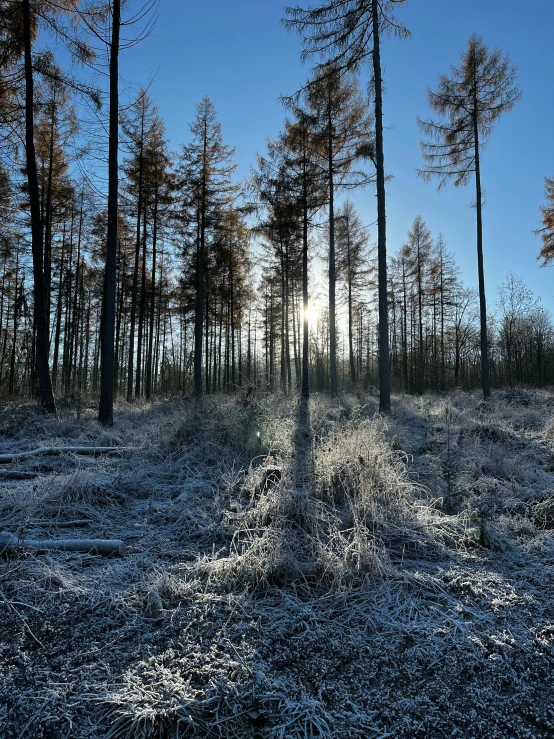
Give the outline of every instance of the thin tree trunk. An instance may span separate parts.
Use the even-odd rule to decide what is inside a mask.
[[[65,389],[67,366],[69,360],[69,356],[71,332],[71,322],[72,270],[73,248],[74,224],[75,215],[73,206],[72,204],[71,213],[70,240],[69,246],[68,265],[66,272],[65,289],[65,306],[64,329],[64,340],[62,362],[62,385]]]
[[[236,374],[235,351],[235,331],[234,308],[234,283],[232,251],[232,237],[229,245],[230,251],[229,265],[230,269],[229,282],[230,280],[230,322],[231,344],[230,348],[231,352],[231,389],[233,393],[236,389]]]
[[[274,389],[274,363],[275,341],[274,318],[274,300],[273,285],[271,282],[270,289],[270,298],[268,319],[269,339],[269,387],[271,393]]]
[[[146,206],[145,204],[143,215],[142,257],[141,286],[141,294],[139,310],[138,330],[137,341],[137,351],[135,385],[135,397],[140,399],[142,382],[143,349],[144,326],[146,303],[146,268],[147,246],[147,229]]]
[[[372,55],[373,71],[373,77],[375,88],[375,113],[376,159],[377,208],[378,236],[378,267],[379,321],[379,370],[380,392],[380,411],[386,413],[390,411],[390,373],[388,321],[387,276],[386,249],[386,207],[384,161],[382,87],[382,79],[380,53],[379,20],[379,0],[372,0],[372,29],[374,42]]]
[[[254,378],[254,387],[257,388],[258,386],[258,367],[257,344],[257,323],[255,320],[254,325],[254,344],[253,342],[254,350],[253,354]]]
[[[280,264],[281,307],[281,325],[280,358],[280,379],[281,391],[285,394],[287,389],[286,376],[285,324],[286,316],[285,310],[286,290],[285,267],[285,260],[282,233],[280,230],[279,236],[280,244],[279,248]]]
[[[475,171],[476,193],[477,225],[477,247],[480,314],[480,323],[481,335],[480,339],[481,351],[481,368],[483,396],[485,400],[490,399],[490,379],[488,355],[486,301],[483,258],[482,219],[482,197],[480,175],[480,165],[479,136],[477,116],[477,96],[476,83],[474,79],[474,126],[475,148]]]
[[[125,289],[126,256],[121,247],[121,240],[118,238],[118,249],[119,257],[118,261],[120,266],[119,273],[119,277],[117,282],[118,292],[118,301],[119,307],[117,313],[115,335],[114,381],[115,393],[117,395],[120,391],[120,370],[121,358],[123,354],[122,347],[120,347],[121,327],[123,316]]]
[[[285,342],[287,378],[288,389],[291,390],[292,384],[292,376],[290,350],[290,322],[289,315],[290,293],[289,266],[289,242],[286,238],[285,267],[285,335],[286,333]]]
[[[77,244],[77,253],[75,283],[73,297],[72,320],[70,324],[70,336],[68,356],[68,360],[66,366],[66,372],[64,380],[65,384],[65,396],[68,397],[71,393],[71,387],[73,358],[78,342],[78,324],[77,307],[79,287],[79,274],[81,255],[81,243],[82,235],[84,198],[82,195]]]
[[[158,380],[161,379],[161,370],[157,369],[160,367],[160,352],[161,330],[161,318],[163,299],[163,252],[162,250],[160,269],[160,293],[158,303],[156,322],[156,345],[154,363],[155,372],[154,377],[154,389],[156,393],[158,389]]]
[[[2,350],[0,360],[0,375],[2,369],[5,365],[7,353],[8,339],[10,319],[11,316],[10,311],[11,306],[9,301],[9,297],[7,297],[6,322],[4,333],[4,338],[2,344]],[[15,294],[17,294],[17,283],[14,288],[15,290]],[[9,290],[9,283],[8,288]],[[15,304],[15,298],[14,301]]]
[[[418,290],[418,334],[419,338],[418,347],[418,393],[422,395],[424,388],[424,379],[425,375],[424,358],[423,331],[423,324],[422,307],[423,299],[422,276],[421,259],[420,240],[418,236],[417,253],[417,268]]]
[[[80,285],[82,281],[82,265],[78,259],[77,264],[77,269],[75,285],[74,302],[73,314],[74,316],[72,338],[71,367],[71,380],[70,391],[75,391],[75,379],[77,367],[77,361],[78,347],[80,332],[80,325],[81,315],[80,311],[81,307],[79,303],[79,297]]]
[[[251,384],[251,367],[252,363],[251,340],[251,303],[249,303],[248,324],[248,330],[247,337],[248,335],[247,344],[247,375],[248,383]]]
[[[5,301],[8,306],[9,302],[6,296],[5,300],[6,291],[5,289],[7,273],[6,266],[6,260],[4,258],[2,268],[2,279],[0,297],[0,334],[3,326],[4,311],[4,307]],[[4,335],[6,338],[7,332],[8,323],[6,323],[6,330]]]
[[[44,269],[43,232],[40,211],[40,198],[34,138],[34,89],[31,38],[31,21],[30,0],[22,0],[23,18],[25,85],[25,143],[27,178],[29,195],[31,222],[31,234],[34,288],[34,326],[36,335],[35,354],[35,374],[38,385],[38,398],[44,413],[56,415],[56,407],[49,369],[49,322],[47,312],[47,298]]]
[[[330,345],[329,349],[330,355],[330,373],[331,395],[336,396],[338,392],[337,367],[336,324],[336,298],[335,294],[336,282],[335,243],[334,202],[333,159],[333,138],[331,114],[331,99],[328,103],[328,174],[329,196],[329,325]],[[330,84],[329,86],[329,99],[331,95]]]
[[[407,315],[408,310],[407,301],[406,278],[406,273],[405,262],[403,259],[402,266],[403,294],[403,333],[404,337],[403,348],[403,384],[404,392],[407,393],[409,389],[408,355],[408,338]]]
[[[217,387],[220,392],[222,388],[222,379],[223,355],[222,351],[223,343],[223,299],[222,301],[222,305],[220,310],[219,323],[218,346],[216,351],[214,346],[214,352],[217,356],[217,378],[214,372],[214,387],[217,380]],[[216,361],[214,358],[214,366]]]
[[[208,270],[205,270],[205,286],[204,290],[205,322],[205,391],[208,395],[211,391],[210,358],[210,329],[209,312],[211,308],[211,297],[209,292],[208,277]]]
[[[353,385],[356,385],[356,380],[357,382],[353,345],[353,307],[352,284],[350,237],[350,225],[347,219],[347,226],[346,230],[347,236],[347,269],[348,291],[348,325],[350,377]]]
[[[83,386],[83,393],[86,394],[88,387],[88,378],[89,358],[90,336],[90,319],[91,315],[90,292],[89,297],[86,316],[85,343],[84,371]]]
[[[139,169],[137,202],[136,234],[134,268],[133,273],[133,282],[131,294],[131,308],[128,361],[127,376],[127,401],[131,403],[133,394],[134,362],[134,342],[136,322],[137,292],[138,294],[138,278],[140,259],[141,231],[142,202],[143,180],[143,155],[144,133],[144,103],[143,105],[141,123],[141,135],[139,151]]]
[[[54,92],[50,133],[47,195],[45,218],[45,228],[44,255],[45,253],[44,267],[46,291],[46,313],[48,322],[50,322],[51,292],[52,256],[52,193],[53,171],[54,138],[55,110],[55,104],[56,90],[54,87]]]
[[[23,286],[21,283],[20,291],[20,295],[18,300],[18,262],[16,262],[15,281],[15,297],[13,313],[13,339],[11,356],[8,392],[10,396],[15,395],[16,384],[15,381],[16,354],[18,325],[18,319],[19,307],[23,300]]]
[[[306,162],[304,162],[303,191],[303,238],[302,261],[302,283],[303,305],[303,335],[302,358],[302,388],[301,393],[303,398],[309,397],[309,353],[308,299],[308,215],[307,192],[307,183]]]
[[[441,389],[444,393],[446,389],[446,378],[445,355],[445,330],[444,332],[445,314],[444,279],[444,269],[442,253],[441,256],[440,268],[441,272],[440,285],[440,302],[441,337],[440,341],[441,353]]]
[[[146,372],[146,379],[145,394],[147,399],[150,399],[152,388],[152,363],[153,347],[154,325],[155,299],[156,258],[158,206],[158,183],[156,183],[154,204],[153,223],[152,252],[151,294],[150,298],[149,333]]]
[[[292,298],[292,314],[293,336],[293,352],[294,356],[295,376],[295,383],[298,388],[300,385],[300,376],[299,359],[298,352],[297,331],[296,306],[294,285],[293,283]]]
[[[93,392],[97,392],[99,388],[100,366],[100,361],[101,341],[100,332],[96,331],[95,344],[93,362],[92,385]],[[97,308],[96,315],[95,325],[98,325],[99,317],[99,312]],[[101,315],[100,318],[101,321]]]
[[[194,391],[197,396],[202,396],[202,360],[203,338],[204,310],[204,272],[205,250],[205,227],[206,205],[206,173],[203,171],[202,184],[201,204],[199,216],[199,237],[197,241],[196,289],[195,322],[194,377]],[[207,152],[206,132],[204,136],[203,157],[205,163]]]
[[[101,324],[101,365],[100,369],[101,377],[99,412],[99,422],[105,425],[113,426],[114,376],[114,357],[115,319],[117,239],[118,229],[118,126],[119,122],[118,97],[118,67],[120,24],[120,10],[121,0],[113,0],[112,11],[112,34],[110,46],[110,100],[109,123],[108,184],[108,204],[107,211],[108,217],[107,242]]]
[[[242,387],[243,377],[243,370],[242,345],[242,321],[239,326],[237,335],[238,355],[238,383],[240,389]]]
[[[54,354],[52,376],[53,389],[55,393],[57,382],[59,348],[61,329],[62,303],[64,275],[65,241],[65,221],[64,221],[62,238],[61,257],[58,293],[56,311],[56,319],[54,341]]]

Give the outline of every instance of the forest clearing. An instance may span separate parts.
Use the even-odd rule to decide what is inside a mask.
[[[536,0],[531,11],[518,0],[317,0],[315,5],[283,7],[280,0],[0,0],[0,739],[554,739],[554,299],[547,267],[554,262],[554,181],[552,165],[552,0]]]
[[[13,454],[38,447],[113,447],[120,455],[42,455],[1,465],[0,514],[3,528],[18,537],[22,545],[0,559],[1,665],[0,702],[2,737],[126,739],[184,737],[464,737],[552,737],[554,730],[554,580],[554,395],[548,391],[505,390],[483,403],[476,392],[420,397],[394,396],[394,413],[381,417],[376,396],[362,393],[338,400],[314,394],[306,404],[290,397],[191,398],[118,408],[118,421],[109,431],[97,423],[95,409],[84,408],[78,422],[72,407],[61,408],[59,421],[42,415],[33,404],[8,404],[1,407],[1,448]],[[124,540],[122,557],[60,551],[26,551],[25,540],[80,538]]]

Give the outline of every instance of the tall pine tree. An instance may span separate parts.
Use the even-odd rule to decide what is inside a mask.
[[[520,98],[521,92],[515,83],[516,70],[507,57],[498,50],[490,51],[481,38],[474,34],[469,40],[467,50],[461,55],[461,64],[459,68],[452,67],[451,76],[441,75],[436,91],[429,90],[428,97],[430,106],[442,117],[438,120],[420,120],[419,124],[428,139],[422,143],[422,153],[427,166],[419,172],[426,181],[435,176],[439,179],[439,190],[451,179],[456,187],[467,185],[473,174],[476,188],[477,250],[481,329],[481,371],[483,395],[485,400],[490,397],[490,377],[488,351],[486,297],[483,258],[482,198],[481,175],[481,148],[492,132],[494,124],[502,114],[512,109]]]

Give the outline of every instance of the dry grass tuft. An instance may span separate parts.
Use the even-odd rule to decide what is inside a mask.
[[[102,508],[115,505],[122,506],[126,504],[126,498],[115,486],[113,477],[109,475],[104,475],[88,470],[78,470],[68,476],[61,476],[62,479],[57,480],[57,485],[43,499],[45,504],[62,513],[75,506],[91,506],[95,508]]]
[[[294,584],[315,591],[339,589],[396,576],[392,560],[401,558],[406,551],[442,549],[455,539],[461,540],[464,525],[462,517],[446,517],[437,509],[415,499],[423,495],[424,489],[410,478],[406,465],[406,455],[393,449],[386,437],[382,419],[366,419],[363,412],[354,412],[352,420],[330,425],[324,431],[322,420],[327,422],[315,400],[319,435],[315,441],[310,427],[299,426],[293,431],[293,450],[285,459],[269,456],[250,470],[240,493],[230,507],[226,520],[235,530],[228,554],[207,559],[200,565],[202,576],[224,582],[226,590],[240,585],[258,590]]]
[[[550,495],[545,497],[537,502],[532,507],[532,518],[535,526],[539,529],[544,529],[549,530],[554,529],[554,496]]]

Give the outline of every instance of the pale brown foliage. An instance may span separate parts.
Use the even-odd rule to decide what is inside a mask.
[[[429,140],[421,143],[423,157],[428,167],[417,171],[427,182],[433,175],[439,177],[439,190],[452,178],[456,187],[466,185],[476,169],[477,148],[484,143],[492,131],[493,125],[502,114],[512,109],[521,97],[521,92],[515,83],[516,69],[500,50],[490,51],[481,38],[474,34],[469,40],[467,49],[461,56],[461,67],[451,67],[451,76],[441,74],[436,91],[428,90],[429,105],[444,119],[440,121],[428,120],[419,120],[419,125]]]
[[[545,177],[545,192],[546,204],[541,206],[542,219],[543,227],[534,232],[541,237],[543,245],[537,258],[543,260],[542,266],[548,265],[554,258],[554,178]]]

